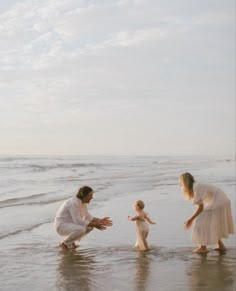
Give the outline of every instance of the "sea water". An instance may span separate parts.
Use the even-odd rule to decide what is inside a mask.
[[[194,247],[190,239],[190,231],[183,231],[183,221],[191,215],[194,209],[191,201],[184,200],[178,181],[178,175],[187,171],[192,173],[196,179],[217,185],[226,192],[231,201],[233,217],[235,223],[235,159],[231,157],[207,157],[155,156],[151,157],[109,156],[1,156],[0,160],[0,259],[0,290],[84,290],[88,291],[117,290],[164,290],[168,291],[177,290],[227,290],[235,290],[235,271],[236,261],[235,234],[224,241],[228,249],[227,253],[217,253],[211,245],[208,255],[199,255],[191,252]],[[53,221],[56,211],[63,201],[73,196],[81,185],[90,185],[94,190],[94,198],[88,206],[90,213],[97,217],[109,216],[113,221],[113,226],[105,231],[94,230],[81,241],[79,248],[71,252],[63,252],[56,246],[61,238],[54,232]],[[133,204],[136,199],[142,199],[145,203],[145,208],[152,220],[156,221],[156,225],[150,225],[148,240],[151,249],[147,252],[138,251],[134,248],[135,238],[134,223],[127,220],[127,215],[134,215]]]

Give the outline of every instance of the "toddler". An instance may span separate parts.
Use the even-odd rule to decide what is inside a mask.
[[[149,227],[148,223],[153,224],[155,224],[148,216],[146,212],[143,210],[145,205],[143,201],[141,200],[137,200],[134,204],[134,210],[136,211],[136,215],[132,217],[130,216],[128,216],[128,220],[135,221],[136,226],[136,230],[137,240],[135,246],[141,250],[148,250],[147,236],[148,236],[149,231]]]

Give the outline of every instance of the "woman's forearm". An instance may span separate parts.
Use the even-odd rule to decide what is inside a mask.
[[[101,219],[94,217],[93,218],[91,221],[92,223],[95,222],[100,222],[101,220]]]
[[[200,204],[197,209],[189,219],[187,219],[184,223],[184,229],[186,230],[190,228],[194,219],[203,211],[203,204]]]
[[[202,212],[204,208],[203,204],[199,204],[201,205],[198,205],[198,207],[191,217],[190,216],[189,220],[193,220],[192,221]]]
[[[90,224],[86,225],[90,227],[95,227],[100,223],[100,219],[95,217],[88,223]]]

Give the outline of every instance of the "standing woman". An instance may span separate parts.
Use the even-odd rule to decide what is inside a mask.
[[[234,234],[234,229],[230,201],[224,192],[220,189],[212,185],[203,183],[195,182],[194,177],[188,172],[180,175],[179,179],[179,183],[182,189],[183,194],[187,200],[193,199],[193,203],[197,208],[190,218],[187,219],[184,223],[185,230],[189,229],[194,220],[192,236],[192,241],[197,244],[199,244],[199,247],[193,251],[199,253],[204,253],[208,252],[207,245],[217,244],[216,250],[225,251],[226,249],[222,241],[222,238],[227,238],[229,234]]]

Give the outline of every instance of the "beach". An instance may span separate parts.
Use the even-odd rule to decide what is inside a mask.
[[[101,156],[97,157],[91,156],[24,156],[20,157],[2,156],[0,160],[0,170],[2,181],[0,188],[0,255],[1,259],[0,272],[1,283],[0,290],[61,290],[100,291],[107,290],[118,291],[123,290],[198,291],[236,291],[236,257],[235,234],[224,240],[228,252],[222,253],[213,250],[214,246],[210,246],[210,252],[204,255],[192,253],[195,246],[190,240],[191,230],[184,231],[183,222],[194,210],[193,202],[184,200],[178,181],[178,175],[188,170],[198,179],[217,185],[226,192],[231,201],[233,218],[235,223],[235,157],[191,157],[171,156],[159,157]],[[113,221],[113,226],[104,231],[94,230],[83,239],[76,250],[65,252],[56,247],[61,239],[54,231],[53,222],[56,211],[63,201],[75,194],[81,185],[90,185],[94,190],[94,198],[88,206],[90,213],[97,217],[109,216]],[[145,209],[157,225],[149,225],[148,241],[150,246],[150,251],[138,251],[134,247],[136,237],[134,222],[128,221],[127,216],[134,214],[133,204],[136,199],[142,199],[145,203]]]

